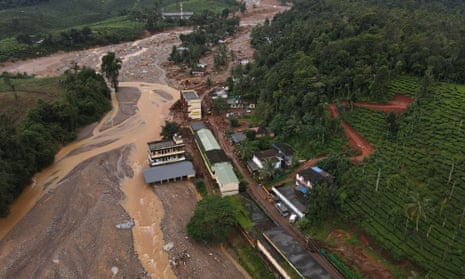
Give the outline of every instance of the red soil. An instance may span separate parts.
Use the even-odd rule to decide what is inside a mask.
[[[387,279],[394,278],[394,277],[390,270],[386,268],[382,260],[376,257],[369,251],[371,246],[367,237],[362,232],[358,237],[361,243],[352,244],[347,240],[352,237],[352,233],[349,232],[342,229],[335,229],[328,234],[325,241],[332,241],[332,246],[330,249],[331,252],[335,252],[343,256],[343,258],[347,260],[346,264],[353,266],[357,266],[359,272],[366,278]],[[353,236],[357,238],[357,235]]]
[[[361,163],[363,159],[370,156],[375,150],[375,148],[344,120],[341,120],[341,126],[346,136],[349,140],[349,143],[354,150],[358,150],[361,154],[355,157],[352,157],[351,160],[355,163]],[[400,114],[404,112],[413,101],[413,98],[407,96],[395,95],[392,100],[385,104],[380,104],[364,102],[355,102],[353,105],[356,107],[363,107],[382,111],[387,113],[394,112]],[[339,116],[339,113],[335,104],[329,104],[329,110],[332,117],[335,118]],[[343,101],[340,103],[347,105],[348,103],[347,101]]]
[[[356,107],[361,107],[378,110],[388,113],[393,112],[400,114],[404,112],[413,101],[413,98],[408,96],[407,96],[398,95],[394,96],[392,100],[385,104],[381,104],[365,102],[355,102],[353,105]],[[347,101],[343,101],[340,103],[347,105],[348,103]]]

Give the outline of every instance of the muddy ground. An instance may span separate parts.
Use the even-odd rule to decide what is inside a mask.
[[[166,61],[172,46],[180,43],[178,34],[189,31],[181,28],[148,37],[137,41],[68,53],[63,53],[36,59],[0,65],[0,71],[25,72],[39,76],[54,76],[60,74],[74,63],[99,69],[99,60],[108,51],[113,51],[124,60],[120,75],[121,91],[113,101],[114,110],[99,122],[82,129],[77,141],[63,148],[57,156],[55,164],[33,177],[33,183],[13,205],[10,217],[0,221],[0,278],[206,278],[247,278],[248,276],[237,263],[232,255],[219,246],[206,246],[186,238],[186,225],[192,214],[198,197],[191,183],[183,182],[163,185],[154,190],[143,183],[142,171],[147,165],[145,158],[146,142],[159,139],[160,127],[169,116],[168,110],[178,97],[174,90],[187,73],[181,72],[173,76],[168,75],[173,67]],[[255,9],[242,15],[249,25],[254,25],[284,9],[276,1],[266,0]],[[245,26],[230,44],[241,51],[241,58],[252,53],[248,41],[250,26]],[[212,73],[212,78],[218,82],[229,73],[225,68],[223,72]],[[131,221],[135,222],[132,229],[117,229],[116,225]],[[171,249],[164,245],[173,244]],[[161,85],[171,85],[171,89]]]

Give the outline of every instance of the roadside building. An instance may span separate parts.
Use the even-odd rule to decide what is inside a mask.
[[[280,156],[284,161],[287,166],[291,166],[293,162],[293,151],[291,147],[286,144],[282,143],[273,143],[272,146],[272,148],[276,150]]]
[[[284,162],[279,153],[274,149],[266,149],[268,150],[259,151],[254,154],[252,160],[259,168],[260,169],[264,168],[264,164],[265,165],[267,161],[271,161],[275,169],[278,169],[283,167]]]
[[[181,180],[191,179],[195,177],[196,173],[194,168],[192,162],[188,161],[182,161],[180,162],[172,163],[144,169],[143,173],[145,182],[150,185],[161,184]]]
[[[217,141],[210,129],[206,128],[203,123],[193,122],[190,127],[192,132],[193,132],[195,141],[204,162],[210,175],[217,183],[222,196],[239,194],[239,180],[236,175],[228,157]]]
[[[251,130],[255,132],[255,134],[256,138],[269,137],[274,137],[275,135],[273,131],[269,128],[265,127],[253,127],[248,129]]]
[[[182,137],[179,135],[175,134],[171,140],[166,140],[154,141],[147,143],[148,147],[148,157],[149,165],[153,167],[159,165],[181,161],[185,160],[185,146]]]
[[[307,168],[300,171],[296,174],[296,186],[302,185],[310,189],[312,188],[314,184],[316,184],[324,182],[332,183],[333,178],[330,174],[316,166],[308,168]]]
[[[220,189],[221,195],[224,196],[235,195],[239,193],[239,181],[233,169],[232,165],[228,162],[223,162],[219,163],[215,163],[212,167],[213,173],[214,173],[214,177],[217,182]]]
[[[315,260],[315,258],[309,252],[305,250],[295,238],[290,235],[282,228],[278,227],[274,227],[262,233],[264,238],[272,248],[274,250],[303,278],[312,278],[329,279],[333,277]],[[276,266],[274,258],[271,257],[271,251],[259,242],[257,246],[260,251]],[[284,276],[286,275],[284,269],[279,269],[279,272],[284,272]]]
[[[186,113],[188,118],[191,119],[198,120],[196,119],[201,119],[202,115],[201,102],[201,100],[195,90],[181,90],[181,102],[183,111]]]
[[[306,214],[307,209],[308,205],[306,201],[301,199],[295,192],[295,187],[292,185],[281,185],[279,186],[275,186],[271,188],[271,193],[276,196],[278,200],[287,206],[292,212],[298,216],[298,218],[303,218]]]
[[[230,135],[230,139],[232,144],[237,144],[239,143],[247,140],[247,138],[246,134],[241,132],[237,132]]]

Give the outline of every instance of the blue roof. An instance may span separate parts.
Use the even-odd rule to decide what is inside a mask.
[[[299,186],[296,186],[296,189],[301,192],[305,194],[307,194],[309,190],[307,187],[301,185],[297,185]]]
[[[316,166],[312,167],[311,167],[314,171],[319,173],[323,172],[323,170]]]

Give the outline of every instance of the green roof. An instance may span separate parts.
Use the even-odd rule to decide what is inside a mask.
[[[223,185],[225,185],[229,183],[239,183],[239,181],[237,177],[234,172],[232,165],[228,162],[224,162],[220,163],[216,163],[212,168],[215,172],[215,173],[218,178],[219,182]]]
[[[197,134],[205,151],[215,150],[217,149],[221,149],[220,145],[218,143],[212,133],[209,129],[204,128],[197,131]]]

